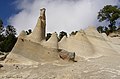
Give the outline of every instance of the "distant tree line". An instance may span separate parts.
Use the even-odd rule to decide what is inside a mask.
[[[65,35],[67,38],[67,33],[63,31],[62,30],[59,34],[58,36],[57,34],[58,41],[60,41]],[[47,33],[46,40],[46,41],[50,39],[48,38],[50,38],[52,34],[51,33]]]
[[[108,35],[111,33],[118,31],[120,29],[119,24],[120,26],[120,8],[118,6],[106,5],[107,6],[103,6],[105,7],[99,11],[98,14],[98,18],[99,22],[103,22],[108,23],[107,26],[100,26],[97,28],[98,32],[102,33],[106,33]]]
[[[65,36],[68,37],[68,36],[67,32],[63,31],[62,30],[59,34],[58,36],[57,34],[58,42],[62,40],[61,39]],[[46,40],[46,41],[50,39],[48,38],[50,38],[52,34],[51,33],[47,33]],[[72,36],[70,35],[77,35],[75,34],[79,31],[73,31],[68,35]]]
[[[5,52],[10,52],[14,46],[17,40],[17,37],[14,35],[18,34],[16,32],[16,28],[15,30],[14,26],[10,25],[5,26],[4,27],[3,22],[0,18],[0,51]]]

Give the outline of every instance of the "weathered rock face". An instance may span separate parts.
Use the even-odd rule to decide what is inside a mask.
[[[44,8],[42,9],[40,9],[40,17],[39,18],[41,19],[41,23],[42,27],[41,25],[42,29],[41,31],[42,31],[41,37],[42,35],[42,40],[45,39],[46,29],[46,17],[45,13],[46,9]]]
[[[41,9],[40,10],[40,16],[37,23],[35,28],[31,34],[30,35],[26,35],[25,31],[22,31],[19,36],[16,44],[7,59],[10,58],[8,59],[12,58],[12,54],[12,53],[16,55],[19,54],[17,55],[22,56],[31,60],[33,60],[39,62],[45,60],[55,60],[59,59],[59,55],[62,59],[74,60],[76,54],[76,57],[92,58],[94,57],[107,56],[114,55],[120,53],[120,48],[119,43],[120,45],[120,41],[119,37],[117,38],[112,38],[103,34],[98,33],[95,27],[88,27],[87,29],[78,31],[76,35],[73,35],[69,37],[65,37],[65,35],[60,42],[58,42],[57,33],[53,33],[51,37],[50,37],[47,42],[45,39],[46,23],[45,8]],[[57,49],[61,49],[66,51],[64,53],[63,50],[60,54],[57,50]],[[116,40],[117,42],[113,41]],[[16,58],[13,57],[15,60]],[[17,57],[19,56],[15,56]],[[73,53],[74,52],[76,53]]]
[[[23,60],[23,62],[19,60],[22,60],[18,57],[22,57],[21,58],[32,62],[32,60],[34,61],[41,62],[39,61],[44,61],[49,60],[47,61],[56,60],[58,59],[58,54],[56,50],[58,49],[52,49],[53,46],[56,47],[56,45],[54,45],[58,43],[56,40],[56,43],[54,44],[55,41],[53,41],[57,38],[54,38],[54,33],[53,36],[50,41],[46,43],[48,44],[47,47],[48,47],[49,44],[49,49],[45,47],[41,44],[41,40],[42,42],[45,38],[46,22],[45,10],[47,9],[43,8],[39,10],[42,12],[40,12],[40,16],[37,23],[35,28],[31,34],[30,35],[26,35],[25,31],[22,31],[18,37],[18,39],[13,49],[6,59],[5,62],[8,63],[25,63]],[[51,48],[50,46],[51,44],[52,46]]]
[[[63,39],[59,44],[59,48],[62,49],[63,49],[70,52],[75,52],[77,56],[85,56],[85,57],[94,55],[94,49],[92,45],[88,39],[85,33],[81,32],[83,33],[79,32],[75,35],[67,38],[65,39],[64,37]]]
[[[42,11],[40,13],[40,17],[38,19],[36,26],[33,31],[28,37],[28,39],[30,39],[32,41],[40,43],[43,39],[45,39],[46,25],[46,18],[45,13],[46,9],[44,8],[39,10]]]
[[[34,42],[27,39],[21,38],[19,37],[16,44],[15,45],[13,49],[8,56],[5,61],[6,61],[6,62],[10,60],[10,59],[13,60],[13,64],[14,62],[17,63],[15,62],[20,63],[16,61],[18,61],[22,59],[20,58],[18,57],[21,56],[23,56],[25,58],[35,61],[39,62],[44,61],[45,61],[49,60],[47,61],[56,60],[58,59],[58,54],[55,49],[47,48],[43,47],[41,44],[37,43]],[[15,56],[12,55],[16,54],[15,55]],[[19,56],[16,55],[18,54]]]
[[[41,42],[42,45],[47,47],[50,48],[58,49],[58,39],[56,31],[55,33],[52,33],[51,37],[47,40],[49,41],[45,41]]]

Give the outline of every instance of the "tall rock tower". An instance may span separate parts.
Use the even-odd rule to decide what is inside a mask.
[[[38,42],[39,43],[40,42],[44,39],[45,39],[46,25],[46,18],[45,13],[46,9],[45,8],[41,8],[43,9],[40,9],[40,17],[38,19],[36,26],[33,31],[28,37],[31,41]]]

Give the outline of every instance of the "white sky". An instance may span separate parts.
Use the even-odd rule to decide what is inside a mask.
[[[104,6],[109,4],[113,5],[117,5],[118,1],[119,0],[17,0],[16,3],[16,9],[20,10],[21,11],[17,14],[10,17],[8,21],[11,25],[15,26],[16,29],[17,27],[17,32],[19,33],[23,30],[33,29],[35,27],[37,20],[39,16],[40,10],[40,8],[44,7],[46,8],[47,26],[47,32],[55,32],[65,31],[69,33],[76,30],[83,29],[89,26],[98,26],[97,18],[97,14],[99,10],[103,8]]]

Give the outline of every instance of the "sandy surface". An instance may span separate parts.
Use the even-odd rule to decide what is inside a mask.
[[[120,65],[119,60],[120,62],[120,57],[119,55],[116,55],[112,56],[103,56],[96,58],[87,59],[87,60],[83,58],[77,57],[78,62],[74,62],[59,60],[54,61],[50,62],[41,62],[37,65],[28,65],[12,64],[4,64],[4,66],[0,71],[0,79],[120,79]]]

